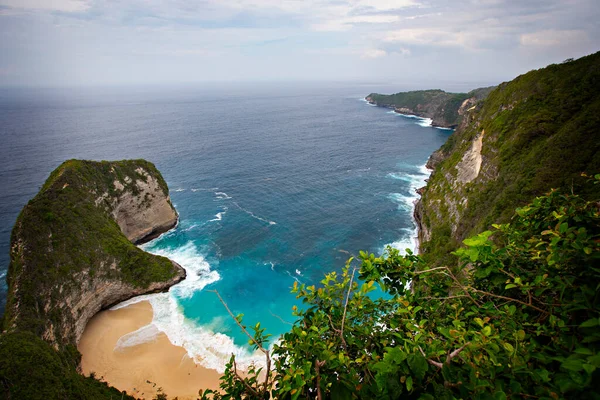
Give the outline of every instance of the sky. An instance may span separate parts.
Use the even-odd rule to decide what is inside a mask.
[[[198,82],[291,81],[420,82],[487,82],[493,84],[509,80],[522,73],[570,58],[577,58],[600,50],[600,0],[472,0],[452,1],[430,0],[35,0],[0,0],[0,86],[55,86],[194,83]]]

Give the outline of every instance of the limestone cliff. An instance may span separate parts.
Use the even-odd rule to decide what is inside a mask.
[[[517,208],[555,187],[588,191],[590,185],[577,189],[582,181],[581,172],[598,173],[600,167],[600,52],[581,59],[532,71],[498,87],[482,102],[461,107],[468,115],[442,148],[431,156],[428,166],[434,170],[426,187],[420,190],[422,197],[415,209],[415,218],[419,226],[421,249],[432,261],[443,262],[450,250],[455,248],[466,236],[488,228],[492,223],[506,222]]]
[[[432,119],[432,125],[437,127],[456,128],[464,122],[468,122],[468,114],[476,108],[477,104],[487,96],[494,87],[487,87],[474,90],[468,93],[450,93],[440,90],[429,90],[402,92],[391,95],[385,95],[372,93],[365,98],[371,104],[394,109],[398,113],[417,116]]]
[[[185,277],[185,272],[181,267],[167,259],[146,253],[134,245],[157,236],[176,225],[178,217],[170,201],[166,184],[154,165],[143,160],[108,162],[70,160],[58,167],[50,176],[37,195],[24,207],[17,220],[12,233],[8,280],[9,292],[4,320],[4,330],[9,332],[30,331],[58,349],[71,345],[76,345],[89,319],[102,309],[139,294],[165,290]]]

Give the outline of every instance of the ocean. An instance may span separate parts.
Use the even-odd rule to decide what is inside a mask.
[[[290,311],[296,300],[289,290],[295,281],[317,285],[327,271],[340,271],[348,258],[361,250],[381,254],[387,244],[403,249],[415,247],[415,229],[412,213],[417,188],[423,186],[428,175],[424,165],[429,155],[443,144],[452,131],[432,128],[430,120],[406,117],[366,103],[363,97],[372,92],[396,92],[408,88],[337,83],[326,85],[236,85],[232,84],[186,87],[55,89],[0,89],[0,231],[0,300],[5,303],[10,231],[21,208],[35,195],[51,171],[66,159],[76,158],[100,160],[144,158],[154,163],[166,178],[173,203],[181,216],[177,228],[142,246],[145,250],[172,258],[188,270],[188,278],[168,293],[145,296],[152,303],[155,313],[153,324],[120,339],[119,346],[129,346],[151,339],[159,332],[165,332],[174,344],[181,345],[201,364],[221,371],[231,353],[237,354],[240,366],[254,359],[247,346],[247,340],[211,290],[217,290],[235,314],[243,313],[247,326],[258,322],[276,337],[287,330],[293,319]]]

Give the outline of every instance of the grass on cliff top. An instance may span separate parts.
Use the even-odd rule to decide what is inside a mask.
[[[459,125],[461,116],[457,113],[464,100],[473,97],[477,100],[481,100],[487,96],[494,87],[476,89],[468,93],[449,93],[439,89],[425,90],[402,92],[390,95],[385,95],[376,93],[372,93],[368,96],[377,104],[381,106],[403,108],[408,108],[417,111],[418,106],[426,107],[431,106],[435,109],[435,114],[440,116],[449,125]]]
[[[580,59],[532,71],[501,85],[486,98],[475,119],[478,125],[470,124],[465,130],[455,132],[441,150],[448,158],[438,166],[438,173],[431,176],[429,188],[438,184],[445,188],[441,191],[427,190],[424,197],[430,201],[442,200],[447,196],[452,196],[452,189],[442,184],[444,173],[452,174],[456,171],[455,167],[475,136],[485,129],[483,152],[484,163],[497,166],[498,175],[484,180],[478,179],[466,186],[468,206],[463,210],[458,229],[458,242],[473,233],[487,228],[493,223],[509,221],[514,209],[527,203],[554,188],[597,196],[600,192],[600,185],[585,185],[581,174],[585,172],[591,175],[600,172],[600,52]],[[422,248],[434,259],[447,257],[448,250],[458,244],[451,234],[447,214],[431,218],[433,239]]]
[[[135,170],[141,167],[157,178],[166,191],[166,184],[154,166],[149,162],[142,160],[111,162],[97,162],[69,160],[57,168],[50,176],[40,191],[21,211],[12,233],[12,250],[8,276],[9,292],[4,323],[5,330],[13,321],[13,305],[18,301],[19,307],[18,329],[32,332],[39,335],[49,321],[57,327],[65,313],[60,307],[61,301],[73,291],[80,290],[80,281],[98,276],[104,279],[122,281],[135,287],[148,287],[151,283],[169,280],[177,272],[169,259],[147,253],[133,245],[122,233],[119,227],[110,215],[111,205],[107,202],[97,207],[94,202],[105,193],[116,195],[113,182],[118,179],[129,191],[136,191],[135,180],[142,177]],[[128,184],[124,177],[130,177],[133,181]],[[21,242],[20,248],[13,245]]]

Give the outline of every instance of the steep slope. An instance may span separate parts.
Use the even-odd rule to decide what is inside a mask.
[[[369,94],[365,99],[372,104],[393,109],[398,113],[418,116],[432,119],[432,125],[440,127],[454,128],[458,126],[464,118],[463,117],[469,110],[490,93],[493,87],[480,88],[467,93],[450,93],[440,90],[429,90],[402,92],[391,95],[386,95],[374,93]]]
[[[422,198],[416,207],[415,216],[420,226],[421,250],[429,257],[439,262],[468,235],[484,229],[494,223],[507,221],[517,207],[554,188],[574,188],[578,191],[590,191],[589,186],[579,188],[582,181],[581,172],[597,173],[600,169],[600,52],[580,59],[532,71],[497,87],[471,114],[468,119],[430,159],[429,166],[435,169],[426,187],[421,190]],[[592,190],[600,190],[597,184]]]
[[[143,160],[113,162],[97,162],[70,160],[58,167],[50,176],[37,195],[24,207],[15,224],[11,239],[11,261],[8,274],[9,292],[4,320],[4,329],[8,331],[30,331],[58,348],[77,343],[89,319],[101,309],[141,293],[163,290],[184,278],[184,270],[167,259],[149,254],[136,247],[131,241],[139,242],[168,230],[177,223],[177,214],[170,203],[166,184],[154,166]]]
[[[125,398],[124,394],[93,379],[78,375],[80,356],[76,346],[89,319],[102,309],[139,294],[165,290],[185,277],[185,272],[180,266],[166,258],[148,254],[134,245],[152,238],[176,226],[178,216],[170,201],[166,183],[154,165],[144,160],[109,162],[69,160],[54,170],[39,192],[21,211],[12,232],[8,279],[9,291],[0,342],[0,394],[7,398],[52,399],[72,399]]]

